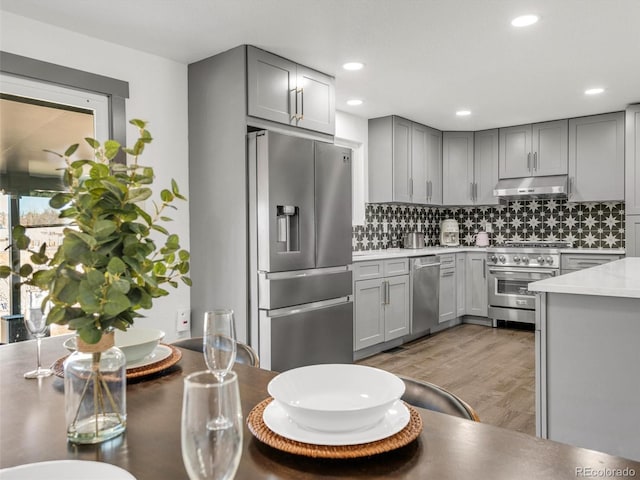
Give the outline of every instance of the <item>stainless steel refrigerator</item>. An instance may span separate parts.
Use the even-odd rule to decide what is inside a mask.
[[[353,323],[351,253],[351,213],[352,209],[351,186],[351,150],[323,142],[263,130],[248,134],[249,191],[250,327],[251,344],[258,347],[262,367],[278,371],[319,363],[351,363],[353,359]]]

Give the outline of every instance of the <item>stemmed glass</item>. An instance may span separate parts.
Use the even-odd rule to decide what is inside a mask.
[[[234,314],[233,310],[227,309],[218,309],[211,311],[205,312],[204,321],[203,350],[206,363],[209,370],[217,379],[219,382],[223,382],[225,377],[229,372],[235,361],[237,348],[236,339]],[[220,412],[220,414],[208,422],[207,427],[211,430],[230,428],[230,420],[224,417],[224,412]]]
[[[208,371],[201,371],[189,375],[185,378],[182,413],[181,432],[181,448],[184,465],[191,480],[225,480],[233,478],[239,465],[242,450],[243,422],[237,376],[235,372],[228,372],[222,379]],[[207,426],[221,414],[228,423],[228,427],[221,429],[211,429]]]
[[[27,292],[27,303],[24,315],[24,320],[27,330],[36,338],[37,354],[37,369],[24,373],[24,378],[33,379],[47,377],[53,374],[52,370],[48,368],[42,368],[41,363],[41,339],[46,335],[48,326],[46,321],[49,309],[48,302],[44,307],[44,312],[42,303],[46,297],[46,292],[32,290]]]

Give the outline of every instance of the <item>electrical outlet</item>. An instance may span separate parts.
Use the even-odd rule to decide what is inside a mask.
[[[189,309],[178,309],[176,317],[176,331],[179,332],[190,331],[190,313]]]

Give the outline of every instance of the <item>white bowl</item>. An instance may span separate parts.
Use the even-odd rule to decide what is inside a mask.
[[[121,349],[125,355],[127,363],[137,362],[153,352],[165,335],[164,331],[155,328],[135,327],[131,327],[127,331],[115,330],[115,345]],[[75,351],[76,347],[76,341],[75,336],[66,340],[62,345],[70,351]]]
[[[395,401],[401,397],[405,389],[404,382],[396,376],[386,371],[366,366],[346,364],[327,364],[296,368],[280,374],[271,380],[268,385],[268,393],[279,402],[291,420],[303,427],[323,431],[342,432],[368,428],[381,421],[385,413]]]

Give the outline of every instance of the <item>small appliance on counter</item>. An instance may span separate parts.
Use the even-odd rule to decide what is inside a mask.
[[[403,248],[414,249],[423,248],[426,246],[425,241],[425,237],[424,233],[420,232],[409,232],[404,235],[403,240]]]
[[[452,219],[446,219],[441,222],[440,229],[440,246],[460,246],[459,235],[459,226],[457,221]]]
[[[481,247],[488,247],[490,244],[489,236],[488,232],[482,231],[474,235],[475,243],[476,246]]]

